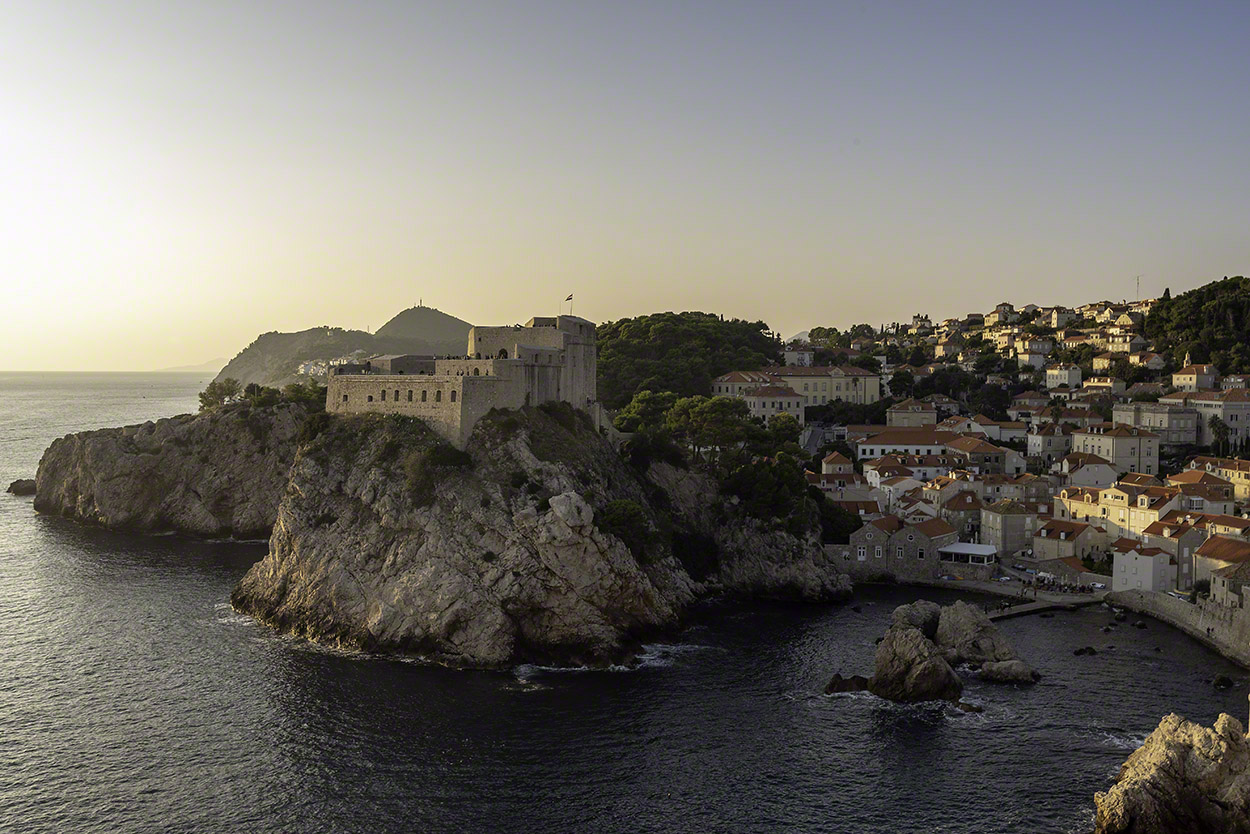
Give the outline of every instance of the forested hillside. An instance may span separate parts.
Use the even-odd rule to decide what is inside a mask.
[[[733,370],[751,370],[781,362],[781,345],[763,321],[750,322],[702,312],[665,312],[608,322],[598,327],[598,390],[600,400],[609,408],[620,408],[640,390],[670,391],[683,396],[710,394],[712,379]]]
[[[1154,341],[1156,351],[1167,356],[1180,365],[1188,352],[1193,362],[1216,364],[1221,373],[1250,373],[1250,279],[1238,276],[1225,278],[1171,298],[1166,296],[1155,305],[1145,321],[1144,330],[1146,337]]]

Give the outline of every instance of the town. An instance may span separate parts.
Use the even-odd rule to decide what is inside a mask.
[[[1243,587],[1250,578],[1250,461],[1233,456],[1250,442],[1250,393],[1245,375],[1221,376],[1214,364],[1169,361],[1143,336],[1142,324],[1157,300],[1119,303],[1101,302],[1072,308],[1000,303],[993,310],[937,322],[920,313],[908,323],[842,333],[818,328],[784,346],[785,366],[726,373],[712,382],[713,395],[741,397],[758,419],[790,414],[802,425],[801,445],[814,459],[805,476],[834,504],[864,522],[844,543],[826,547],[856,579],[941,580],[1016,580],[1058,588],[1167,595],[1229,610],[1211,614],[1224,622],[1243,609]],[[878,420],[855,420],[875,410]]]

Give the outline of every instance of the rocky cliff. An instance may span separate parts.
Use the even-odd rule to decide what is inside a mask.
[[[495,413],[479,422],[464,454],[448,448],[417,420],[377,415],[338,418],[296,456],[266,557],[249,571],[233,594],[234,606],[280,629],[334,645],[411,654],[458,666],[496,667],[520,661],[602,664],[626,658],[645,634],[675,624],[692,601],[716,593],[807,599],[831,599],[848,593],[849,584],[825,558],[814,534],[800,538],[743,515],[704,476],[659,463],[645,473],[622,460],[582,415],[564,406]]]
[[[1223,713],[1210,729],[1173,715],[1165,716],[1158,727],[1122,766],[1116,786],[1095,796],[1097,834],[1162,834],[1181,831],[1192,834],[1242,834],[1250,831],[1250,745],[1239,721]]]
[[[303,406],[289,403],[256,410],[243,403],[199,415],[185,415],[137,425],[72,434],[54,441],[44,453],[37,471],[35,509],[114,529],[152,533],[177,532],[206,537],[264,538],[272,531],[301,433],[310,412]]]

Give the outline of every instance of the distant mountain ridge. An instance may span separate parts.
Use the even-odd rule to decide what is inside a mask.
[[[400,312],[373,334],[363,331],[324,326],[291,333],[269,332],[261,335],[225,365],[215,378],[233,378],[246,385],[254,382],[261,385],[280,386],[296,380],[299,366],[304,362],[335,359],[360,351],[365,355],[393,353],[447,354],[460,355],[465,351],[470,324],[433,308],[418,306]]]

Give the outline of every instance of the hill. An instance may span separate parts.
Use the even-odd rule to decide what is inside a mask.
[[[1250,278],[1237,276],[1210,283],[1172,298],[1165,295],[1152,309],[1143,325],[1146,338],[1154,341],[1156,351],[1181,364],[1188,352],[1193,362],[1216,364],[1221,373],[1250,373]]]
[[[781,346],[763,321],[750,322],[702,312],[665,312],[608,322],[598,327],[598,391],[600,400],[610,408],[623,407],[639,390],[670,391],[685,396],[710,394],[712,379],[733,370],[751,370],[781,362]]]
[[[296,379],[298,366],[303,362],[335,359],[360,351],[362,356],[391,353],[462,354],[466,347],[470,324],[432,308],[416,307],[401,312],[375,333],[325,326],[292,333],[271,332],[263,334],[237,355],[219,372],[216,379],[233,378],[245,384],[254,382],[261,385],[282,386]]]

